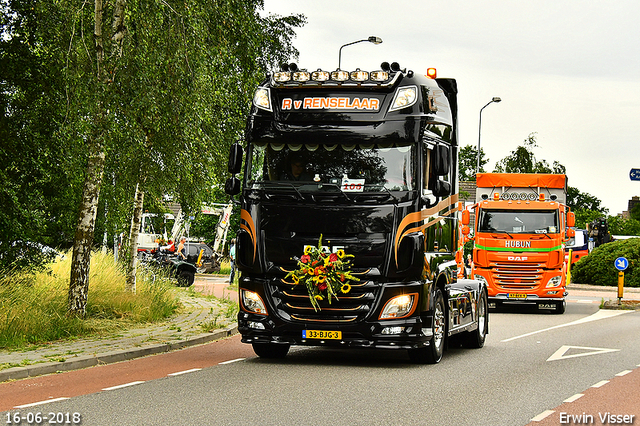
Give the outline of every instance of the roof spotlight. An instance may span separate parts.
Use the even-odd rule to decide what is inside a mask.
[[[395,72],[400,71],[400,66],[398,62],[393,62],[390,66],[392,71],[394,71]]]
[[[293,72],[297,71],[298,69],[298,67],[296,63],[293,63],[289,64],[289,70]]]
[[[385,71],[389,71],[391,70],[390,65],[389,63],[385,61],[386,62],[382,62],[381,66],[381,70]]]

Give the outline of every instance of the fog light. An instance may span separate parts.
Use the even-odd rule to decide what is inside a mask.
[[[254,329],[261,330],[265,330],[265,328],[264,324],[258,322],[252,321],[251,320],[248,324],[248,327]]]
[[[265,304],[257,293],[243,289],[241,289],[241,294],[242,304],[245,309],[250,312],[263,315],[267,315]]]
[[[412,294],[396,296],[388,301],[381,313],[379,319],[394,319],[407,317],[412,314],[415,308],[414,300],[417,299],[417,293],[412,293]]]
[[[405,327],[401,327],[398,326],[394,327],[386,327],[382,329],[381,334],[386,335],[395,335],[403,333],[405,329]]]

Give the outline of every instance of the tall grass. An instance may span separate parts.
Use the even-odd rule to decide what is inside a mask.
[[[10,349],[23,347],[64,338],[72,338],[116,331],[140,323],[157,321],[173,314],[179,308],[179,301],[172,290],[174,285],[168,278],[140,267],[136,282],[137,294],[124,291],[125,275],[121,267],[115,263],[112,256],[94,252],[92,255],[86,318],[82,319],[67,315],[67,304],[71,259],[70,255],[49,265],[48,270],[40,272],[12,272],[0,278],[0,348]]]

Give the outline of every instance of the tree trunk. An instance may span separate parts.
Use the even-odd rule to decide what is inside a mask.
[[[136,282],[137,262],[138,236],[140,229],[142,211],[143,209],[144,193],[140,188],[141,181],[136,186],[136,190],[134,202],[134,207],[129,236],[128,265],[127,269],[125,290],[135,293],[136,291]]]
[[[86,306],[88,298],[88,292],[91,250],[94,234],[94,229],[101,183],[104,168],[105,158],[104,147],[101,135],[95,135],[90,145],[91,153],[88,163],[87,172],[83,190],[83,195],[80,207],[74,241],[68,298],[69,313],[75,315],[84,317],[86,313]]]

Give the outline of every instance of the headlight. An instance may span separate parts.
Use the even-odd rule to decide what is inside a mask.
[[[417,99],[417,86],[410,86],[408,87],[403,87],[398,89],[391,107],[390,107],[389,111],[399,110],[400,109],[411,106],[416,103]]]
[[[407,317],[412,314],[415,309],[415,301],[418,295],[416,292],[412,294],[397,296],[389,300],[386,304],[380,315],[379,319],[395,319]]]
[[[257,293],[243,289],[241,289],[241,293],[242,303],[243,307],[249,312],[263,315],[267,315],[265,304]]]
[[[270,93],[269,89],[265,88],[258,88],[254,95],[253,102],[256,107],[266,110],[271,112],[272,111],[270,99]]]
[[[560,286],[562,282],[562,276],[557,276],[550,278],[546,286],[546,288],[554,288]]]

